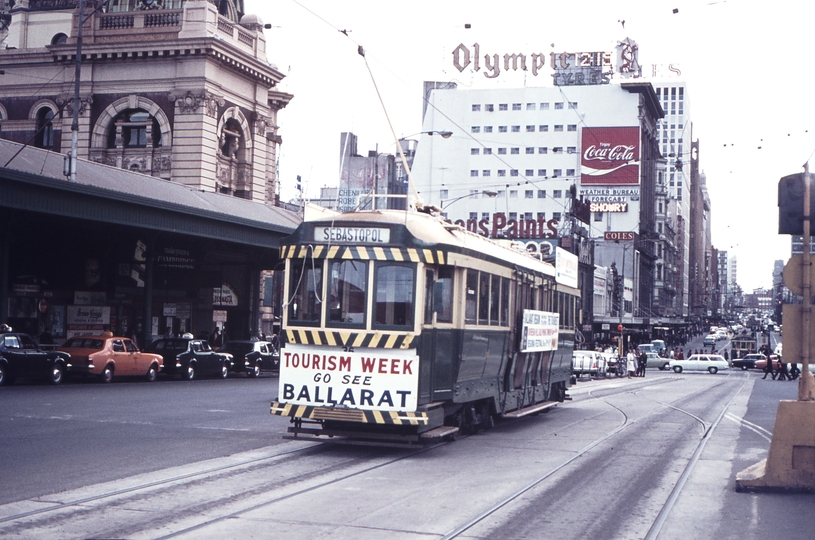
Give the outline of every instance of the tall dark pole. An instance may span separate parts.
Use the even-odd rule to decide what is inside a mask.
[[[71,182],[76,182],[76,164],[78,148],[79,115],[80,101],[80,89],[83,29],[84,23],[84,0],[79,0],[77,24],[78,28],[77,33],[77,43],[75,67],[74,95],[73,102],[73,115],[71,128],[72,134],[72,139],[69,168],[69,177]]]

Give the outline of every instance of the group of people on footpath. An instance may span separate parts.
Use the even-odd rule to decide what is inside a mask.
[[[629,349],[626,359],[626,366],[628,373],[628,378],[639,377],[644,377],[647,364],[647,356],[645,351],[640,351],[638,355],[634,349]]]
[[[763,370],[764,375],[761,379],[766,379],[769,374],[772,380],[796,380],[800,375],[800,370],[797,364],[793,362],[789,368],[788,363],[784,362],[779,354],[774,359],[770,349],[766,346],[762,346],[758,351],[767,357],[767,361]]]

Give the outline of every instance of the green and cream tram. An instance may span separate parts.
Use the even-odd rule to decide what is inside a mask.
[[[271,414],[291,417],[288,438],[310,438],[369,443],[416,443],[491,426],[495,416],[516,417],[541,411],[567,398],[580,291],[558,282],[556,268],[519,249],[485,238],[426,213],[384,210],[341,214],[329,220],[305,222],[283,243],[282,254],[285,261],[284,309],[278,397],[271,405]]]

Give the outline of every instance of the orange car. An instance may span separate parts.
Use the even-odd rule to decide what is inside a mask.
[[[755,368],[763,371],[767,364],[767,359],[765,355],[763,358],[756,360],[754,366]],[[780,367],[779,357],[776,355],[771,355],[772,363],[772,367],[774,371],[777,371]]]
[[[139,351],[130,339],[115,336],[110,332],[105,332],[98,336],[79,336],[71,338],[57,349],[71,354],[72,364],[68,374],[98,375],[105,382],[111,382],[114,376],[143,376],[150,382],[155,381],[157,375],[163,364],[163,358],[159,355]]]

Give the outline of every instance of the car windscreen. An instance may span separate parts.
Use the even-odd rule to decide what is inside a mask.
[[[103,346],[103,341],[98,339],[80,338],[71,338],[62,345],[62,348],[92,349],[102,350]]]

